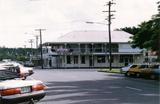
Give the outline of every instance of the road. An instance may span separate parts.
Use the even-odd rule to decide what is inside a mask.
[[[160,104],[160,89],[159,91],[160,85],[159,87],[160,82],[158,81],[142,79],[134,78],[127,78],[122,75],[118,74],[104,73],[95,71],[95,70],[91,71],[87,70],[69,70],[65,69],[63,70],[35,70],[35,75],[34,73],[33,78],[41,80],[46,84],[48,88],[46,90],[47,94],[45,98],[41,100],[38,104]]]

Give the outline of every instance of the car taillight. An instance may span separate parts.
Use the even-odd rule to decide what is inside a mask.
[[[20,94],[21,93],[21,89],[19,88],[11,88],[13,89],[9,89],[1,90],[0,92],[1,96],[5,96],[9,95]]]
[[[43,90],[45,89],[45,85],[41,84],[36,84],[38,85],[33,85],[32,87],[32,91],[36,91]]]

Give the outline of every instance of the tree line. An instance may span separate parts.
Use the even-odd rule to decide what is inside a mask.
[[[35,53],[39,51],[37,49],[25,48],[12,48],[0,47],[0,61],[2,61],[4,59],[9,59],[17,61],[28,61],[30,58],[30,56],[35,54],[37,54]]]

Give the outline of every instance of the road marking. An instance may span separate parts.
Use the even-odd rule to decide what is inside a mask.
[[[125,87],[132,90],[141,91],[143,90],[141,89],[140,89],[132,87],[127,86]]]
[[[116,86],[109,86],[109,88],[113,89],[117,89],[122,87]]]
[[[152,93],[150,94],[141,94],[139,95],[147,96],[156,97],[160,97],[160,94]]]

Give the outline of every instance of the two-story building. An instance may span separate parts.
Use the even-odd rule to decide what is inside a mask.
[[[43,46],[47,48],[43,48],[43,53],[44,67],[47,68],[102,68],[109,67],[109,45],[108,32],[106,31],[74,31],[76,32],[71,32],[65,35],[58,38],[57,41],[49,42],[44,43]],[[111,49],[112,55],[111,60],[113,68],[114,67],[120,67],[125,66],[132,63],[141,63],[144,61],[143,57],[143,53],[141,49],[137,48],[132,48],[130,43],[129,42],[132,35],[126,32],[122,31],[112,31],[111,36]]]

